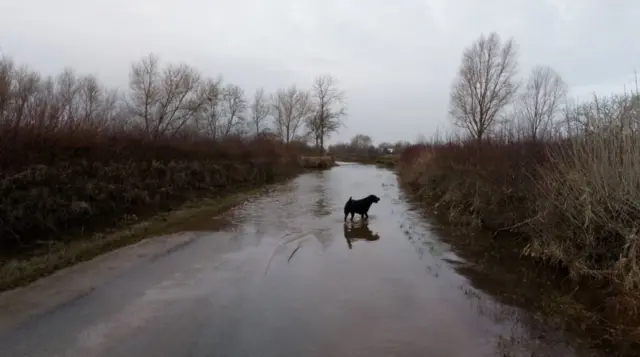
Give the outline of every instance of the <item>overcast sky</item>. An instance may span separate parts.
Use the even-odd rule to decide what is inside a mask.
[[[270,91],[294,83],[308,88],[317,74],[329,73],[336,77],[347,94],[349,114],[341,131],[330,141],[347,140],[358,132],[370,135],[376,141],[415,140],[419,134],[429,136],[448,127],[447,109],[449,89],[460,61],[462,51],[482,33],[495,31],[504,39],[513,36],[519,45],[521,74],[525,76],[534,64],[547,64],[555,68],[570,85],[572,95],[584,98],[594,91],[607,94],[633,85],[633,70],[639,68],[640,50],[635,33],[640,12],[640,1],[625,0],[291,0],[1,0],[0,5],[0,51],[46,74],[56,73],[68,65],[83,73],[96,73],[107,85],[126,87],[131,62],[150,52],[158,53],[163,61],[183,61],[212,76],[222,74],[225,79],[240,85],[250,92],[261,86]]]

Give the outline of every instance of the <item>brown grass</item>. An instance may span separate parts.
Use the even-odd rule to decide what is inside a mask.
[[[398,155],[393,155],[387,154],[389,155],[383,155],[377,158],[375,161],[376,164],[381,166],[388,167],[394,167],[398,164],[400,156]]]
[[[129,245],[150,237],[179,232],[184,228],[189,228],[190,222],[212,217],[223,212],[246,199],[254,191],[249,191],[213,199],[197,199],[187,202],[182,206],[168,212],[164,212],[143,220],[137,219],[132,222],[125,220],[107,231],[95,233],[84,238],[66,242],[51,242],[45,251],[27,256],[9,257],[4,259],[0,265],[0,291],[15,288],[29,283],[58,270],[93,258],[105,252]]]
[[[640,236],[640,148],[639,137],[635,132],[623,133],[605,133],[577,138],[552,148],[549,163],[540,169],[543,174],[537,185],[536,215],[529,226],[530,234],[536,237],[525,252],[529,254],[543,257],[567,265],[575,276],[584,275],[611,280],[621,284],[626,288],[636,291],[640,288]]]
[[[355,147],[350,143],[339,143],[329,146],[328,150],[338,161],[351,162],[366,164],[375,164],[377,159],[384,155],[379,149],[372,146],[368,148]]]
[[[65,246],[94,237],[96,233],[116,226],[123,221],[136,221],[176,207],[194,198],[218,198],[290,177],[299,171],[297,151],[302,144],[288,145],[272,136],[262,135],[249,137],[241,135],[241,123],[228,123],[228,127],[236,130],[212,135],[203,129],[201,120],[207,113],[203,108],[192,105],[201,93],[192,78],[181,82],[156,79],[157,89],[166,99],[164,108],[157,102],[145,118],[140,116],[139,98],[132,93],[119,96],[104,88],[92,77],[78,77],[69,70],[53,79],[45,78],[25,67],[17,67],[8,58],[0,58],[0,265],[17,258],[50,253],[54,247]],[[179,102],[173,94],[182,91],[191,102]],[[158,76],[173,73],[158,71]]]
[[[535,195],[531,191],[535,189],[535,167],[545,159],[544,146],[534,143],[503,143],[488,140],[479,145],[475,143],[455,143],[429,148],[419,146],[404,154],[401,172],[405,181],[425,198],[434,203],[436,209],[445,208],[453,221],[477,228],[497,230],[515,225],[527,219],[531,213],[526,202],[529,195]],[[406,165],[408,158],[412,164]],[[413,156],[410,160],[407,156]]]
[[[640,102],[634,94],[628,98],[584,104],[572,115],[582,124],[578,129],[574,126],[562,136],[535,141],[524,140],[513,134],[491,137],[481,142],[458,140],[413,146],[402,153],[399,171],[401,179],[411,190],[454,224],[473,229],[487,229],[499,236],[525,238],[520,247],[524,255],[556,267],[564,267],[576,281],[587,282],[597,290],[600,298],[589,305],[635,343],[640,343],[640,335],[635,327],[640,320],[640,315],[635,302],[640,301],[640,222],[640,128],[637,115]]]
[[[308,169],[327,169],[335,166],[336,164],[332,156],[300,156],[299,163],[303,168]]]
[[[45,247],[52,241],[65,241],[114,224],[124,217],[161,211],[195,196],[218,196],[240,189],[273,182],[295,172],[295,162],[273,148],[279,144],[258,140],[221,143],[210,143],[208,150],[195,144],[190,148],[185,145],[175,145],[171,143],[150,143],[132,138],[115,137],[98,140],[90,138],[84,140],[76,134],[43,141],[27,132],[13,137],[11,150],[4,150],[0,156],[2,171],[0,178],[0,217],[2,221],[0,247],[4,253],[36,250]],[[20,156],[13,154],[20,151]]]

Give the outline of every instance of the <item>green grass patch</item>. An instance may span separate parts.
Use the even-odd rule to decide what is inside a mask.
[[[40,278],[51,274],[63,268],[88,260],[105,253],[140,241],[150,237],[180,232],[186,230],[194,222],[218,215],[228,210],[259,192],[261,189],[251,189],[241,192],[232,194],[219,198],[208,198],[190,201],[184,204],[177,209],[159,214],[147,219],[124,222],[118,227],[108,232],[94,234],[90,238],[74,240],[65,243],[59,242],[52,243],[46,250],[41,250],[26,257],[5,259],[0,262],[0,292],[28,284]]]
[[[397,164],[399,160],[399,155],[384,155],[379,157],[378,157],[375,162],[377,165],[387,167],[395,167]]]

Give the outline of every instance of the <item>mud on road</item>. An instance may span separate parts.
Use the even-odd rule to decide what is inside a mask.
[[[457,256],[402,193],[393,172],[371,166],[344,164],[326,171],[304,174],[296,179],[274,187],[221,216],[197,222],[181,233],[150,239],[62,271],[29,286],[0,294],[0,344],[3,356],[301,356],[587,356],[599,354],[580,348],[571,337],[560,331],[551,331],[535,313],[500,303],[488,293],[474,287],[458,266],[469,264]],[[369,220],[343,223],[342,208],[348,197],[360,198],[373,193],[382,199],[371,207]]]

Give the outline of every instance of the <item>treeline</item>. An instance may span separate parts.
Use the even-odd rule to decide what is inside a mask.
[[[382,156],[388,155],[401,152],[405,148],[411,145],[411,143],[406,141],[399,141],[394,144],[387,142],[383,142],[375,146],[372,139],[369,135],[361,134],[357,134],[348,142],[342,142],[330,145],[328,149],[331,154],[340,160],[362,162],[374,162]]]
[[[513,39],[502,41],[496,33],[481,37],[465,50],[451,91],[450,116],[461,132],[404,150],[401,160],[401,178],[423,199],[433,204],[453,222],[494,232],[497,243],[512,236],[526,238],[521,251],[526,255],[554,266],[563,266],[578,280],[596,280],[623,294],[607,293],[607,302],[599,307],[606,318],[597,320],[610,331],[624,329],[629,337],[640,315],[635,308],[640,290],[640,95],[637,91],[606,97],[593,96],[591,101],[578,103],[567,100],[567,86],[558,73],[548,66],[536,66],[524,81],[518,77],[517,46]],[[621,316],[626,323],[615,326]]]
[[[44,76],[26,66],[20,66],[7,57],[0,58],[0,252],[3,256],[36,250],[56,242],[88,236],[96,230],[114,226],[124,218],[139,217],[170,208],[192,197],[219,196],[247,187],[268,183],[297,173],[296,155],[321,150],[327,137],[338,129],[346,112],[344,92],[338,88],[336,80],[328,75],[318,76],[308,90],[292,85],[269,94],[260,88],[249,98],[242,88],[219,77],[210,79],[186,64],[161,64],[158,57],[152,54],[132,64],[127,89],[109,89],[93,75],[80,75],[68,67],[56,76]]]
[[[294,84],[268,95],[261,87],[249,97],[242,88],[232,83],[225,83],[221,76],[211,78],[204,76],[196,69],[185,64],[170,63],[163,66],[156,55],[150,54],[131,66],[128,90],[109,89],[103,86],[94,75],[78,75],[70,67],[53,77],[44,77],[25,66],[18,67],[9,57],[0,58],[0,122],[3,135],[12,135],[12,130],[39,132],[91,130],[98,131],[128,131],[153,139],[162,137],[183,139],[204,138],[219,140],[232,136],[248,136],[269,133],[286,143],[297,141],[313,141],[319,148],[328,136],[339,129],[342,117],[346,114],[345,95],[337,86],[337,81],[329,75],[318,76],[310,89],[300,89]]]

